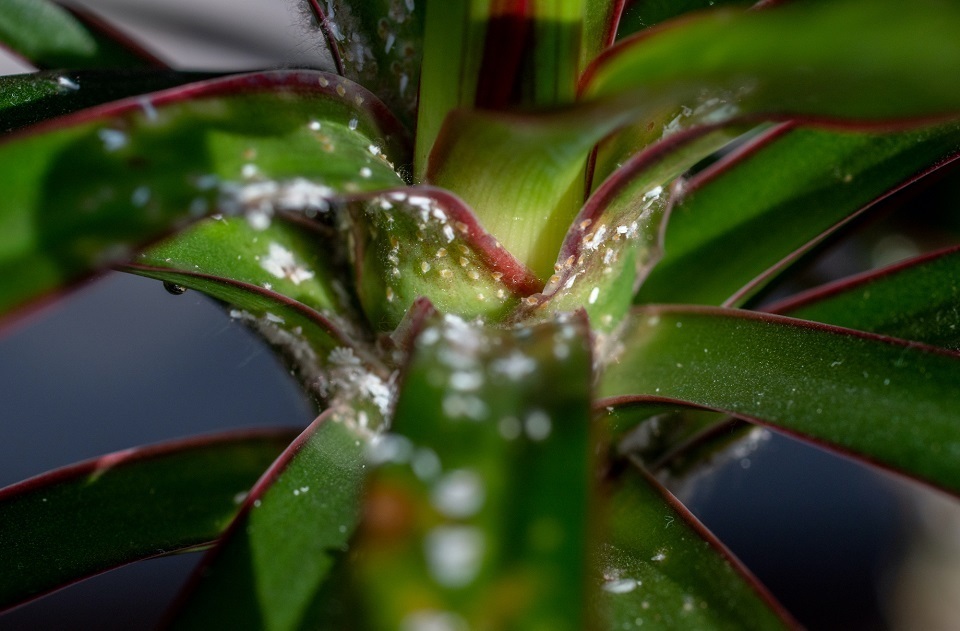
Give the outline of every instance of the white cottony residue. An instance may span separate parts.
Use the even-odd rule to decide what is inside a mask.
[[[465,469],[459,469],[446,474],[434,485],[431,495],[431,502],[436,509],[446,516],[452,518],[465,518],[473,516],[481,509],[485,499],[485,491],[483,482],[479,475],[473,471]]]
[[[98,136],[102,142],[105,149],[109,152],[115,151],[120,149],[127,145],[128,141],[128,137],[124,132],[108,128],[104,128],[97,131]]]
[[[395,385],[393,381],[395,375],[388,380],[383,379],[366,368],[350,348],[339,347],[332,350],[328,356],[329,368],[328,374],[321,379],[320,390],[322,395],[332,400],[355,401],[368,401],[374,405],[383,416],[387,415],[393,397]]]
[[[267,256],[261,259],[260,264],[263,269],[278,278],[286,279],[297,285],[314,277],[314,273],[295,260],[293,253],[277,243],[273,242],[269,244],[269,251]]]
[[[432,610],[419,610],[405,616],[400,624],[400,631],[469,631],[469,626],[463,618],[452,612]]]
[[[618,578],[611,580],[605,581],[602,587],[605,592],[616,594],[628,593],[636,589],[640,583],[636,579],[630,578]]]
[[[445,587],[454,588],[467,586],[480,572],[485,544],[484,534],[477,527],[456,525],[458,526],[438,526],[428,532],[424,541],[424,550],[429,571],[436,582]]]
[[[525,355],[517,350],[515,350],[505,357],[496,359],[491,362],[490,367],[492,372],[501,374],[513,381],[517,381],[530,374],[536,370],[537,364],[531,357]]]
[[[528,414],[524,421],[524,428],[527,435],[531,440],[538,441],[545,440],[550,434],[552,430],[552,423],[548,414],[541,410],[534,410]]]

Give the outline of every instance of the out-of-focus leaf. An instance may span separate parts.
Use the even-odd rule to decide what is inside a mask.
[[[853,124],[889,124],[892,119],[944,116],[960,111],[960,89],[940,79],[960,67],[960,44],[954,34],[960,27],[960,7],[918,2],[905,13],[900,3],[878,0],[869,2],[797,3],[764,12],[715,11],[684,21],[682,27],[664,28],[649,36],[628,40],[610,49],[593,64],[582,82],[580,106],[537,116],[476,111],[449,115],[428,160],[426,179],[455,191],[473,208],[482,222],[507,248],[539,274],[547,275],[567,225],[580,208],[583,164],[593,145],[612,131],[636,119],[649,120],[687,105],[700,123],[720,123],[731,119],[793,116],[847,121]]]
[[[59,72],[45,71],[29,74],[0,76],[0,110],[2,117],[0,124],[0,133],[5,133],[86,108],[211,77],[207,74],[152,70],[116,70],[104,71],[88,70]]]
[[[622,340],[624,352],[604,373],[600,387],[601,406],[648,402],[675,403],[720,411],[765,424],[901,472],[955,493],[960,492],[960,473],[954,465],[954,454],[960,453],[960,390],[954,387],[960,377],[960,355],[917,343],[766,314],[704,307],[651,307],[636,310]]]
[[[637,302],[674,302],[741,305],[782,269],[866,207],[955,158],[960,147],[960,126],[950,124],[917,131],[883,135],[815,130],[787,126],[776,129],[694,178],[671,211],[664,242],[665,255],[638,292]]]
[[[636,99],[652,96],[651,108],[670,102],[691,106],[704,96],[725,98],[729,115],[767,113],[869,122],[887,122],[893,119],[956,114],[958,90],[940,79],[960,66],[960,44],[953,35],[960,21],[960,6],[928,0],[915,1],[907,12],[901,3],[888,0],[841,0],[828,3],[788,3],[773,10],[750,12],[733,9],[705,12],[671,26],[626,40],[601,55],[583,81],[582,97],[588,100],[629,94]]]
[[[960,249],[954,248],[908,260],[886,268],[839,281],[813,290],[772,306],[768,310],[798,318],[866,331],[960,351]]]
[[[371,90],[406,124],[412,128],[416,115],[426,9],[424,0],[359,0],[306,0],[318,20],[330,47],[340,73]]]
[[[754,0],[626,0],[624,8],[617,32],[617,39],[622,39],[638,32],[674,18],[696,11],[727,5],[739,5],[745,9],[752,4]]]
[[[540,108],[573,102],[581,68],[598,53],[606,42],[608,28],[616,10],[613,3],[582,0],[477,0],[453,3],[442,0],[429,0],[424,45],[426,51],[420,93],[416,157],[416,180],[422,179],[430,153],[447,114],[457,108],[503,110],[518,106]]]
[[[766,591],[696,519],[687,509],[645,472],[627,469],[615,481],[609,504],[608,535],[599,557],[604,580],[600,605],[606,617],[606,629],[614,630],[639,628],[716,630],[789,629],[799,627]]]
[[[206,81],[79,112],[7,137],[0,145],[0,169],[19,175],[4,181],[0,206],[0,271],[6,280],[0,293],[0,313],[33,299],[100,267],[126,259],[138,247],[211,212],[244,213],[259,226],[275,211],[309,211],[333,195],[392,187],[403,182],[393,168],[409,158],[401,129],[370,93],[344,79],[323,73],[276,71]]]
[[[163,62],[117,31],[85,10],[64,8],[48,0],[0,0],[0,44],[38,68],[118,68],[163,67]]]
[[[364,464],[364,451],[370,431],[359,427],[349,412],[340,417],[331,410],[320,416],[283,454],[252,489],[238,516],[219,543],[207,554],[168,620],[169,627],[180,629],[206,629],[215,628],[280,630],[317,627],[302,618],[323,586],[337,556],[344,551],[358,520]]]
[[[297,433],[271,430],[214,436],[127,450],[51,472],[0,490],[0,611],[81,579],[133,561],[202,546],[215,540],[233,517],[248,489]]]
[[[426,7],[423,47],[425,52],[421,73],[414,167],[415,180],[419,182],[422,178],[428,157],[447,113],[456,108],[472,106],[476,95],[476,85],[482,63],[487,20],[473,18],[474,2],[450,2],[446,0],[424,0]],[[477,7],[480,16],[485,14],[483,7]]]
[[[514,308],[522,297],[537,291],[540,285],[530,271],[518,262],[485,231],[459,199],[444,190],[427,187],[418,187],[377,194],[371,197],[362,197],[350,202],[344,227],[355,267],[356,285],[368,320],[377,331],[392,331],[416,299],[426,296],[440,311],[469,318],[480,317],[493,321],[500,320]]]
[[[580,63],[579,67],[580,73],[606,48],[614,43],[617,32],[617,26],[621,19],[625,0],[587,0],[584,5],[583,12],[583,41],[580,53]]]
[[[399,629],[446,624],[446,628],[500,628],[570,630],[589,628],[583,572],[589,560],[588,525],[595,444],[589,420],[590,360],[588,331],[582,318],[512,330],[483,329],[448,316],[445,320],[429,322],[420,335],[400,396],[392,429],[373,446],[370,458],[379,465],[368,483],[365,516],[350,563],[358,604],[344,623],[328,624],[326,628]]]

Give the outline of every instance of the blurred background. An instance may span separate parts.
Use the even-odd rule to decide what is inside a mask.
[[[157,281],[108,273],[0,337],[0,409],[4,410],[0,448],[0,486],[83,459],[137,445],[232,428],[271,425],[303,427],[312,419],[311,407],[268,349],[212,302],[193,292],[170,296]],[[752,452],[731,456],[677,490],[700,518],[734,551],[793,613],[810,629],[960,629],[960,517],[955,501],[771,432]],[[331,67],[323,42],[311,29],[296,0],[165,0],[88,0],[83,4],[111,18],[173,65],[182,69],[236,70],[305,65]],[[102,575],[0,616],[0,629],[151,629],[199,557],[193,554],[145,562]],[[953,177],[940,177],[916,192],[891,199],[858,239],[827,247],[807,264],[799,283],[812,284],[913,255],[947,238],[925,229],[923,209],[934,199],[955,204],[960,194]],[[0,55],[0,75],[30,71],[17,61]]]

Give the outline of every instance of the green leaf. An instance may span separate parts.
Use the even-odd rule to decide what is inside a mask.
[[[585,320],[577,318],[525,328],[498,330],[478,327],[449,316],[427,323],[418,340],[399,398],[392,430],[375,444],[371,457],[380,465],[370,476],[363,523],[350,564],[357,601],[347,627],[391,630],[446,621],[449,628],[478,628],[491,624],[498,628],[574,630],[589,628],[582,572],[588,562],[588,520],[596,443],[589,424],[590,357]]]
[[[329,319],[349,316],[355,306],[347,289],[337,278],[343,274],[338,263],[333,233],[324,231],[319,223],[295,223],[282,216],[265,225],[251,226],[249,221],[236,217],[222,217],[201,222],[147,250],[136,259],[136,264],[192,273],[196,272],[257,286],[303,304]],[[344,328],[346,333],[360,334],[346,320]],[[326,200],[315,200],[324,211],[328,212]]]
[[[765,310],[803,319],[875,333],[954,350],[960,349],[960,321],[956,307],[960,292],[955,281],[960,274],[960,254],[955,247],[816,288],[771,306]],[[745,438],[753,426],[727,419],[712,413],[692,413],[685,409],[681,414],[663,417],[656,422],[654,439],[649,441],[645,457],[653,470],[668,465],[672,474],[676,475],[714,455],[736,440]],[[676,408],[672,406],[641,405],[612,408],[606,418],[618,433],[635,426],[649,416]]]
[[[771,10],[750,12],[730,9],[702,13],[653,34],[631,38],[606,51],[586,75],[581,92],[586,100],[630,94],[634,98],[653,97],[648,107],[673,103],[691,105],[699,98],[727,98],[729,115],[759,113],[882,122],[895,118],[953,115],[958,109],[958,91],[942,79],[960,66],[960,45],[953,36],[960,21],[960,7],[953,4],[923,0],[913,3],[907,12],[900,3],[887,0],[850,0],[825,3],[789,3]]]
[[[622,39],[640,31],[657,25],[668,20],[696,11],[727,5],[738,5],[746,8],[753,4],[753,0],[627,0],[619,24],[617,32],[617,39]]]
[[[789,126],[776,128],[691,180],[672,209],[665,236],[665,255],[637,294],[637,302],[657,303],[676,302],[737,305],[745,302],[782,269],[875,202],[950,161],[960,147],[960,127],[954,124],[886,135],[816,130]]]
[[[416,299],[426,296],[440,311],[470,318],[479,317],[494,321],[502,320],[518,303],[521,297],[536,291],[540,287],[534,276],[480,227],[472,213],[454,196],[445,191],[428,187],[418,187],[411,189],[402,189],[359,198],[347,204],[349,219],[343,222],[355,269],[356,285],[368,321],[377,331],[392,331]]]
[[[340,417],[331,410],[321,415],[284,453],[263,476],[248,496],[239,515],[218,545],[209,552],[192,578],[183,598],[168,620],[170,627],[180,629],[296,629],[304,622],[303,617],[324,584],[337,556],[344,550],[357,522],[364,465],[364,450],[370,432],[357,426],[353,418]]]
[[[609,535],[599,557],[604,581],[600,605],[606,616],[606,628],[612,630],[636,628],[719,630],[790,629],[798,626],[757,582],[681,503],[640,468],[623,472],[614,483],[609,504]]]
[[[322,73],[280,71],[243,75],[193,84],[80,112],[12,136],[0,145],[0,169],[19,174],[3,182],[0,209],[0,271],[8,281],[0,292],[0,313],[97,269],[130,257],[132,250],[212,212],[245,213],[256,223],[264,223],[275,210],[305,210],[334,194],[386,188],[403,183],[393,168],[409,160],[402,131],[371,94],[343,79]]]
[[[296,433],[270,430],[229,434],[181,441],[119,452],[42,475],[0,490],[0,594],[0,611],[81,579],[134,561],[207,545],[216,539],[233,517],[247,491]]]
[[[208,74],[152,70],[115,70],[105,71],[88,70],[64,72],[46,71],[20,75],[0,76],[0,111],[3,115],[0,132],[4,133],[97,105],[212,77]]]
[[[662,234],[668,194],[664,191],[682,172],[729,140],[732,130],[726,127],[699,127],[671,137],[634,156],[591,196],[577,217],[561,248],[552,276],[541,294],[527,299],[521,305],[521,318],[536,317],[543,313],[573,311],[582,307],[588,312],[595,330],[609,331],[619,323],[629,310],[633,297],[650,270],[662,257]]]
[[[480,18],[486,11],[481,2],[450,2],[446,0],[425,0],[426,10],[423,44],[424,54],[421,76],[415,151],[415,181],[419,182],[423,177],[427,159],[447,113],[459,107],[469,107],[474,101],[484,47],[486,21]]]
[[[960,377],[960,356],[933,347],[820,324],[752,312],[701,307],[652,307],[636,310],[622,341],[626,351],[604,374],[599,388],[600,406],[652,401],[713,409],[772,426],[915,477],[952,492],[960,492],[960,474],[953,461],[960,448],[960,392],[953,386]]]
[[[413,0],[323,0],[323,9],[319,0],[306,0],[318,20],[334,56],[339,73],[371,90],[406,124],[411,127],[416,118],[423,40],[424,24],[426,11],[421,0],[419,9]]]
[[[617,26],[621,19],[624,4],[624,0],[585,0],[583,8],[583,42],[581,47],[578,74],[584,70],[603,50],[614,43],[617,32]]]
[[[597,7],[585,0],[473,0],[455,3],[439,0],[427,0],[427,18],[424,40],[425,53],[420,95],[416,156],[416,178],[419,182],[424,176],[428,158],[446,116],[457,108],[505,109],[516,106],[540,108],[573,102],[581,68],[603,45],[613,8]]]
[[[821,287],[770,307],[771,311],[788,314],[793,317],[866,331],[960,351],[960,312],[956,309],[960,299],[960,249],[950,248]]]
[[[568,224],[580,208],[583,166],[593,145],[611,132],[637,119],[649,120],[688,106],[700,122],[715,124],[739,117],[792,116],[876,124],[950,114],[960,109],[960,93],[952,83],[940,80],[960,66],[960,45],[954,35],[960,27],[960,7],[916,3],[906,13],[899,2],[869,2],[797,3],[762,12],[719,11],[706,13],[650,36],[627,40],[609,50],[595,62],[582,82],[580,106],[538,115],[456,112],[448,117],[428,160],[426,180],[454,191],[474,209],[484,226],[537,273],[547,276]]]
[[[0,44],[39,68],[116,68],[163,67],[163,62],[85,10],[65,8],[47,0],[0,0]]]

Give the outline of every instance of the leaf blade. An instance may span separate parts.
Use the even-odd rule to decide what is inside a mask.
[[[0,561],[5,569],[0,578],[0,610],[43,595],[68,583],[138,560],[203,545],[216,539],[239,508],[234,496],[245,493],[264,469],[278,455],[296,432],[275,431],[245,432],[187,440],[119,452],[64,469],[57,470],[0,490]]]
[[[627,339],[634,344],[633,350],[603,375],[600,396],[609,404],[652,402],[674,403],[716,410],[766,424],[887,467],[955,493],[960,491],[960,476],[946,457],[936,457],[960,448],[960,399],[951,385],[960,369],[957,355],[934,347],[778,316],[704,307],[652,307],[637,310]]]
[[[344,189],[365,190],[395,186],[401,181],[391,164],[403,162],[408,155],[402,130],[370,93],[324,73],[273,71],[211,80],[79,112],[10,136],[0,146],[0,166],[16,169],[22,177],[4,182],[4,201],[0,208],[0,268],[10,280],[0,295],[0,311],[5,311],[129,255],[131,250],[217,209],[229,213],[252,210],[262,212],[287,203],[302,204],[302,178],[310,178],[311,191],[331,195]],[[340,161],[310,159],[334,150],[333,141],[340,145]],[[96,168],[97,178],[90,178],[88,168]]]

